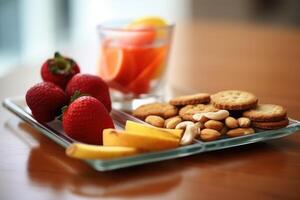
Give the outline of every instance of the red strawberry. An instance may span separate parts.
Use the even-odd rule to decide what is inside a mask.
[[[28,90],[26,94],[26,102],[29,107],[31,110],[32,114],[35,118],[37,120],[41,122],[47,122],[51,121],[56,118],[55,117],[59,115],[63,106],[67,104],[68,100],[68,99],[63,90],[54,84],[50,82],[43,82],[35,85]]]
[[[86,143],[91,144],[95,144],[99,145],[102,144],[102,133],[103,129],[109,128],[113,128],[114,126],[113,122],[106,109],[104,105],[99,101],[95,98],[90,96],[81,96],[72,102],[64,112],[62,121],[64,130],[67,135],[76,140]]]
[[[111,103],[109,91],[107,84],[99,77],[97,76],[86,74],[76,74],[69,82],[66,88],[66,93],[69,98],[74,95],[75,92],[78,91],[82,94],[87,94],[92,96],[102,102],[109,112],[111,111]]]
[[[65,89],[66,86],[69,80],[76,74],[80,72],[80,69],[76,62],[72,59],[65,57],[61,56],[57,51],[54,56],[54,58],[50,59],[49,59],[42,65],[41,72],[42,79],[45,81],[51,82],[57,85],[63,89]]]

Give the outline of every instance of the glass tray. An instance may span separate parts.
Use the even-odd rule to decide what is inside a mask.
[[[209,142],[203,142],[195,139],[193,144],[186,146],[179,147],[175,149],[149,153],[145,153],[128,157],[109,160],[85,160],[93,169],[100,171],[106,171],[133,166],[170,159],[183,157],[210,151],[233,147],[253,143],[269,140],[286,136],[294,133],[300,130],[300,122],[289,118],[289,125],[286,127],[281,129],[265,131],[259,130],[259,132],[254,134],[233,138],[229,138],[225,137],[215,141]],[[61,126],[61,122],[55,121],[43,124],[36,121],[32,116],[29,109],[26,105],[24,97],[19,98],[8,98],[3,101],[3,106],[7,109],[38,130],[43,134],[58,144],[65,148],[71,144],[74,140],[65,135]],[[117,128],[120,129],[124,128],[126,120],[130,120],[142,123],[144,122],[126,113],[116,110],[112,110],[111,115]]]

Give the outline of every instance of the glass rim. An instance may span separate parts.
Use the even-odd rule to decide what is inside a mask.
[[[126,29],[123,27],[119,26],[115,26],[111,25],[112,23],[117,22],[129,22],[133,20],[131,19],[124,19],[122,20],[113,20],[105,21],[101,23],[96,26],[97,31],[105,30],[106,31],[110,31],[127,32],[146,32],[150,30],[148,29]],[[166,30],[173,29],[175,27],[175,23],[169,23],[169,24],[162,26],[157,27],[153,27],[155,31],[156,30]]]

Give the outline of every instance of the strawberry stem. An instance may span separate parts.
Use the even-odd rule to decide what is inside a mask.
[[[63,113],[67,110],[68,106],[66,105],[61,108],[61,111],[60,115],[59,115],[55,118],[59,120],[62,121],[63,115]]]
[[[82,93],[78,90],[76,90],[73,94],[70,99],[70,104],[78,98],[82,96],[91,96],[89,94],[83,93]]]
[[[55,58],[62,58],[63,60],[63,56],[58,52],[55,52],[54,57]]]
[[[62,114],[67,110],[68,106],[66,105],[61,108],[61,112]]]
[[[71,97],[70,102],[71,103],[81,96],[81,94],[79,90],[76,90]]]
[[[73,94],[70,99],[69,105],[73,102],[78,98],[82,96],[91,96],[88,94],[82,93],[78,90],[76,90]],[[63,113],[68,109],[68,105],[66,105],[62,107],[61,110],[61,114],[58,116],[57,117],[58,120],[62,121]]]
[[[49,70],[54,74],[69,74],[71,72],[72,68],[73,62],[70,61],[70,59],[67,59],[60,54],[59,52],[55,52],[54,57],[54,58],[50,60],[49,66]]]

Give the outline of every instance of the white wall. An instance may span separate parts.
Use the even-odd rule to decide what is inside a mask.
[[[57,30],[60,17],[56,14],[57,10],[57,4],[61,0],[18,0],[20,11],[20,25],[19,29],[21,37],[21,44],[20,55],[6,55],[5,52],[0,52],[0,76],[8,71],[25,64],[27,66],[33,66],[40,65],[45,58],[52,56],[53,52],[57,50],[61,51],[75,58],[83,65],[83,68],[87,68],[87,72],[93,72],[89,69],[95,68],[99,43],[96,31],[96,25],[106,20],[130,18],[135,18],[147,15],[156,15],[161,16],[169,21],[175,22],[179,22],[189,18],[190,13],[189,9],[191,0],[70,0],[70,19],[69,36],[65,38],[65,41],[61,41],[61,31]]]
[[[73,0],[72,3],[72,42],[78,42],[84,40],[90,40],[91,38],[95,38],[95,29],[96,25],[104,21],[115,19],[134,18],[150,15],[155,15],[160,16],[166,19],[171,22],[180,22],[190,17],[190,0],[122,0],[88,0],[90,1],[82,0]]]

